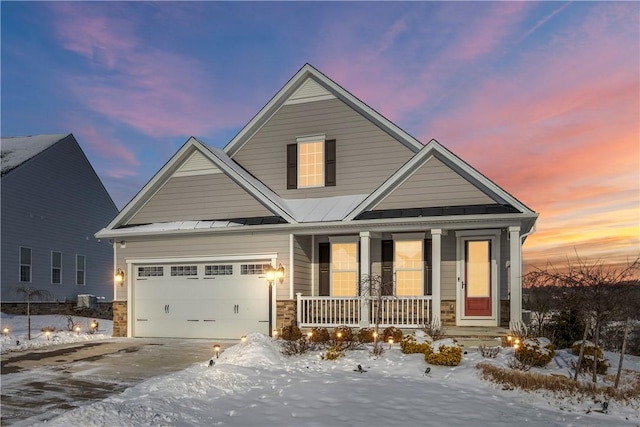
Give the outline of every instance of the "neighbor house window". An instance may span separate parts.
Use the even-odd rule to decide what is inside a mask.
[[[51,284],[61,284],[62,282],[61,278],[62,262],[62,256],[61,252],[52,251],[51,256]]]
[[[395,241],[395,246],[394,250],[395,256],[396,296],[414,296],[423,294],[423,240],[412,240],[410,241]]]
[[[357,243],[331,243],[331,296],[357,296],[357,277],[358,271],[357,248]]]
[[[31,282],[32,272],[32,252],[31,248],[20,247],[20,282]]]
[[[85,262],[86,264],[86,260],[84,255],[76,255],[76,284],[79,285],[85,285],[85,281],[86,267]]]
[[[317,136],[298,137],[296,144],[287,144],[287,189],[319,187],[336,185],[336,139],[326,140],[324,135],[315,135]]]

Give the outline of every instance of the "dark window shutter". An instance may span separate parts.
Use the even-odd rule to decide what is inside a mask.
[[[319,243],[319,249],[318,253],[319,259],[319,296],[330,296],[330,243]]]
[[[382,240],[381,256],[382,258],[382,290],[381,295],[393,295],[393,269],[394,247],[393,240]]]
[[[287,144],[287,189],[297,189],[297,144]]]
[[[424,265],[425,269],[424,274],[424,295],[432,295],[432,240],[428,239],[424,239],[424,252],[423,250],[424,257]]]
[[[336,139],[326,140],[325,143],[325,186],[336,186]]]

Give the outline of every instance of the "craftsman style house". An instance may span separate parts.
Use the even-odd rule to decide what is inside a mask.
[[[2,303],[24,301],[24,295],[15,291],[20,287],[47,291],[54,300],[77,300],[79,294],[101,297],[108,301],[112,300],[113,249],[106,240],[100,241],[93,236],[96,230],[106,225],[117,214],[118,210],[72,133],[18,137],[2,137],[1,142],[1,281]]]
[[[534,227],[537,214],[436,141],[419,142],[310,65],[305,65],[222,150],[191,137],[154,177],[97,237],[112,239],[118,276],[115,286],[114,331],[116,335],[139,336],[235,338],[253,331],[266,333],[295,321],[300,327],[345,325],[370,326],[377,318],[380,324],[407,328],[418,327],[429,322],[473,326],[517,326],[521,319],[521,246]],[[285,274],[267,283],[267,272],[273,265]]]

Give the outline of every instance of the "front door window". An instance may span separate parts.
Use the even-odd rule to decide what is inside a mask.
[[[465,240],[465,278],[464,282],[465,316],[491,316],[492,312],[491,301],[491,240]]]

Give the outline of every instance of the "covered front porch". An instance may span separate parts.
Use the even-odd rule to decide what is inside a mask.
[[[511,225],[497,227],[457,229],[431,228],[421,232],[407,229],[383,231],[361,231],[356,234],[291,236],[293,273],[290,277],[290,295],[295,307],[295,319],[299,327],[331,327],[346,325],[351,327],[394,326],[400,328],[419,328],[429,324],[433,326],[480,327],[507,327],[517,330],[521,324],[521,244],[520,227]],[[367,278],[382,278],[381,283],[390,282],[391,289],[385,292],[379,288],[363,286]],[[407,244],[414,241],[416,250],[408,261]],[[333,253],[348,247],[345,242],[351,242],[353,253],[343,254]],[[391,259],[385,252],[388,243],[393,246]],[[351,288],[343,286],[347,278],[355,283]],[[309,265],[304,265],[303,252],[308,254]],[[402,281],[414,283],[408,287]]]

